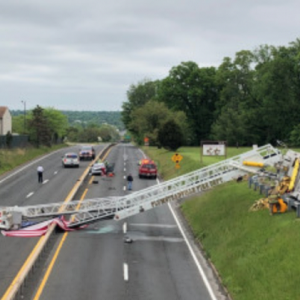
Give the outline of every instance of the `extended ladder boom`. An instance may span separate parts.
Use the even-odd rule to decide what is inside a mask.
[[[127,196],[121,197],[111,204],[116,206],[111,208],[111,210],[106,212],[101,211],[99,215],[93,213],[85,212],[79,213],[75,215],[72,222],[69,226],[77,226],[113,215],[115,220],[120,220],[164,204],[170,201],[183,198],[200,192],[248,173],[254,173],[258,171],[258,167],[245,167],[242,162],[251,160],[262,163],[265,165],[271,165],[279,161],[281,158],[280,152],[270,145],[266,146],[259,148],[209,166],[170,180],[133,193]]]
[[[79,201],[74,201],[67,203],[59,203],[20,207],[10,207],[0,208],[0,228],[9,229],[16,225],[20,225],[20,216],[23,218],[34,218],[73,214],[69,227],[74,227],[93,222],[104,218],[113,217],[116,221],[156,207],[170,201],[183,198],[200,192],[248,173],[254,173],[258,171],[258,167],[244,166],[243,161],[252,161],[260,163],[272,165],[280,160],[281,156],[279,151],[270,145],[267,145],[234,157],[170,180],[133,193],[122,197],[111,197],[85,200],[81,202]]]

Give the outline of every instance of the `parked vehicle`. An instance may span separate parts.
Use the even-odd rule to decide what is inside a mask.
[[[143,164],[151,162],[151,160],[146,158],[147,159],[142,159],[138,161],[138,164],[139,166]]]
[[[93,175],[105,175],[106,173],[106,167],[105,163],[101,161],[96,161],[98,162],[94,163],[90,170],[90,174]]]
[[[95,159],[95,151],[93,147],[91,146],[82,146],[81,150],[80,148],[79,156],[80,160],[91,160]]]
[[[157,167],[154,161],[150,160],[144,161],[146,160],[144,160],[139,167],[139,178],[144,178],[142,177],[150,178],[154,178],[154,180],[157,176]]]
[[[62,158],[62,163],[63,167],[79,167],[79,157],[77,153],[69,152],[71,153],[66,153]]]

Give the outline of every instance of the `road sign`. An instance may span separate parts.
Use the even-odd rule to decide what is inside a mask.
[[[149,139],[150,138],[146,137],[144,139],[144,144],[145,146],[149,146]]]
[[[183,158],[184,157],[179,154],[177,153],[173,155],[171,159],[172,159],[172,161],[178,164]]]

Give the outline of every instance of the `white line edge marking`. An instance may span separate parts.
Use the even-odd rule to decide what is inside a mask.
[[[212,300],[217,300],[216,296],[215,296],[207,278],[191,246],[180,224],[178,219],[173,210],[170,203],[168,203],[169,208],[174,218],[183,237],[194,260],[195,263],[198,268],[200,274],[205,284],[210,295]]]
[[[127,281],[129,280],[128,268],[128,264],[126,263],[124,263],[123,265],[123,269],[124,275],[123,273],[124,277],[124,280]]]
[[[31,192],[25,197],[27,198],[31,197],[34,193],[35,192]]]
[[[123,233],[126,234],[127,232],[127,222],[124,222],[123,227]]]

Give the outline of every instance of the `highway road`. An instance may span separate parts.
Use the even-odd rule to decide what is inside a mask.
[[[25,293],[25,299],[72,299],[137,300],[195,300],[199,299],[208,300],[216,300],[227,299],[224,295],[223,291],[209,266],[192,240],[188,230],[183,225],[175,203],[165,205],[118,222],[111,220],[100,221],[90,225],[84,229],[67,233],[61,233],[43,266],[43,273],[38,273],[32,280],[32,288]],[[77,199],[88,199],[111,196],[121,196],[159,183],[159,180],[149,179],[139,179],[137,162],[145,155],[137,148],[128,144],[119,144],[111,149],[107,158],[109,162],[115,162],[115,177],[90,177],[77,193]],[[126,177],[129,172],[134,176],[133,191],[126,191]],[[50,197],[51,192],[44,189],[39,194],[40,200]],[[25,243],[34,243],[34,239],[26,239]],[[64,188],[65,193],[71,188],[71,184]],[[71,174],[77,170],[68,170],[71,177],[76,178]],[[132,243],[125,243],[129,237]],[[53,182],[55,189],[60,187]],[[52,188],[51,202],[54,196]],[[25,254],[19,259],[25,259]]]
[[[5,174],[0,177],[0,206],[31,205],[58,202],[63,202],[70,192],[84,171],[91,162],[86,161],[82,162],[79,168],[70,169],[70,168],[65,169],[62,167],[61,158],[64,153],[71,151],[78,152],[80,146],[75,146],[68,148],[62,149],[50,154],[46,155],[24,165],[10,172]],[[0,295],[3,295],[17,274],[36,244],[39,238],[11,238],[0,235]],[[41,164],[44,168],[44,183],[38,183],[37,173],[36,168]],[[96,152],[99,153],[106,145],[96,145]]]

